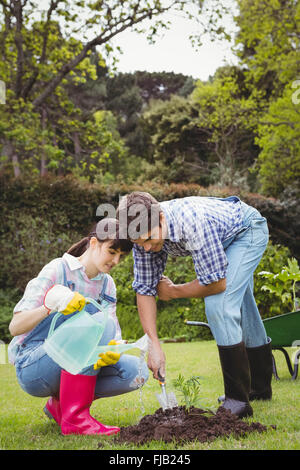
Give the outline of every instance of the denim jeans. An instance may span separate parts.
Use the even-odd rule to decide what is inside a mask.
[[[43,346],[44,341],[32,341],[26,348],[23,354],[18,354],[18,358],[15,365],[18,382],[23,390],[33,396],[42,397],[52,396],[59,397],[60,380],[61,368],[47,354]],[[83,375],[98,375],[95,390],[95,398],[109,397],[129,392],[135,390],[148,379],[148,369],[146,363],[135,356],[124,354],[115,365],[103,367],[95,371],[92,366],[87,368],[79,373]],[[109,341],[115,337],[115,323],[109,319],[99,344],[106,345]]]
[[[244,341],[246,347],[256,347],[268,343],[266,332],[253,295],[253,274],[259,263],[268,243],[268,228],[266,219],[255,209],[241,202],[243,214],[243,228],[238,234],[222,243],[228,260],[228,264],[226,280],[226,290],[222,293],[204,298],[207,319],[213,335],[218,345],[223,346],[234,345]]]

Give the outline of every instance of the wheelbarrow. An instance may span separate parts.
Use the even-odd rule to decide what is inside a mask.
[[[265,319],[263,321],[268,337],[270,337],[272,341],[272,350],[279,350],[284,354],[286,361],[292,380],[296,379],[298,375],[298,365],[300,358],[300,310],[292,312]],[[210,329],[208,323],[196,321],[191,321],[185,320],[186,325],[206,327]],[[295,347],[299,346],[299,348],[293,355],[293,359],[291,360],[288,353],[285,348],[294,346]],[[273,373],[276,380],[279,380],[274,354],[272,355],[273,361]]]

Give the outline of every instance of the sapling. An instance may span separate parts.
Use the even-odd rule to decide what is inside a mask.
[[[172,381],[174,388],[178,390],[181,394],[185,406],[188,411],[192,406],[197,407],[204,400],[200,396],[200,376],[193,376],[186,380],[183,375],[179,374],[177,378]]]

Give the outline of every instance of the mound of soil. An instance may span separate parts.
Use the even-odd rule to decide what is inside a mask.
[[[211,441],[218,437],[233,435],[239,437],[255,431],[262,432],[266,431],[267,427],[257,422],[250,423],[245,422],[234,415],[230,411],[220,407],[216,413],[193,407],[187,410],[183,405],[172,409],[168,409],[164,411],[161,407],[152,415],[145,415],[138,424],[122,428],[116,437],[116,443],[132,443],[138,445],[144,444],[152,440],[162,440],[166,442],[174,441],[179,443],[196,440],[200,442]]]

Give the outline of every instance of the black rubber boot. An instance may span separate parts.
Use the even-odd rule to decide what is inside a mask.
[[[272,397],[272,390],[271,385],[273,370],[272,353],[271,340],[272,339],[268,338],[268,343],[264,345],[258,347],[252,348],[246,348],[247,353],[250,367],[251,379],[251,387],[249,397],[250,400],[270,400]]]
[[[250,371],[248,358],[244,342],[243,342],[230,346],[218,346],[219,354],[223,376],[224,382],[225,399],[221,407],[229,410],[234,414],[241,418],[253,415],[253,410],[249,402],[250,384]]]

